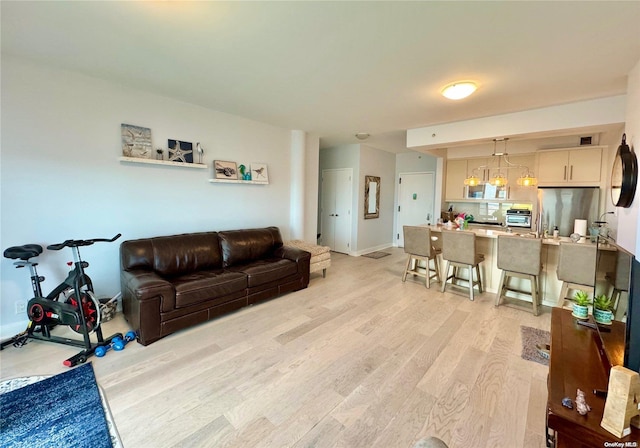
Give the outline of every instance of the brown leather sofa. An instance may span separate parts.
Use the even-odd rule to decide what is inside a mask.
[[[184,234],[125,241],[120,246],[121,272],[121,286],[124,315],[138,336],[138,341],[143,345],[147,345],[167,335],[248,305],[288,292],[306,288],[309,282],[310,262],[310,253],[293,247],[284,246],[278,227]]]

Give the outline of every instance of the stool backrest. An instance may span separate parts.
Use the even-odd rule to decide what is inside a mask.
[[[567,282],[590,286],[594,286],[596,263],[596,253],[597,249],[595,244],[585,243],[580,243],[560,242],[559,251],[559,257],[557,269],[557,276],[559,280]]]
[[[499,235],[497,245],[498,249],[497,260],[497,265],[499,269],[520,273],[532,275],[539,275],[541,270],[541,261],[542,239],[536,238],[528,238],[516,236]]]
[[[442,253],[443,259],[463,264],[474,265],[477,263],[476,248],[476,237],[475,233],[467,231],[452,231],[442,230]]]
[[[425,226],[403,226],[404,244],[404,249],[405,253],[432,258],[432,245],[430,228]]]

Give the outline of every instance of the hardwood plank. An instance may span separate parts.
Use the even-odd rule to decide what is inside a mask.
[[[502,444],[509,446],[523,446],[525,435],[529,397],[529,391],[531,383],[531,375],[529,367],[521,363],[514,356],[509,362],[509,370],[505,378],[505,383],[500,393],[500,397],[494,415],[488,440],[487,447]]]
[[[532,434],[544,434],[545,430],[545,415],[540,414],[539,409],[546,407],[547,397],[546,367],[540,366],[533,371],[532,374],[531,383],[529,391],[529,404],[527,410],[526,430]],[[540,370],[544,372],[544,379],[537,377],[536,370]]]
[[[371,447],[374,448],[384,448],[393,447],[412,446],[419,440],[416,436],[422,428],[430,413],[437,399],[429,394],[425,393],[418,389],[414,389],[409,397],[398,412],[385,428],[381,431],[381,435],[375,441]]]
[[[330,416],[327,416],[322,420],[308,432],[307,432],[303,438],[293,445],[294,448],[327,448],[336,446],[334,442],[344,430],[344,426],[339,422]]]
[[[430,414],[424,429],[420,432],[420,437],[435,436],[447,443],[451,440],[453,430],[457,425],[464,410],[468,405],[471,391],[467,385],[456,380],[453,380],[438,398]]]

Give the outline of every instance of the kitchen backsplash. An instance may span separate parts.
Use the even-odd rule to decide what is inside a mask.
[[[475,202],[471,203],[467,202],[451,202],[444,205],[443,210],[447,210],[450,206],[456,214],[461,213],[472,214],[474,217],[474,221],[493,223],[504,223],[505,219],[506,211],[513,208],[532,210],[532,203],[524,203],[488,202],[483,202]]]

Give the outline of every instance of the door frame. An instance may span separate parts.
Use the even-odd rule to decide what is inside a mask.
[[[400,207],[401,197],[401,186],[400,179],[404,176],[410,175],[433,174],[433,180],[432,188],[433,192],[433,205],[434,223],[437,218],[435,217],[440,213],[439,209],[440,205],[437,200],[438,197],[437,192],[437,186],[438,178],[437,171],[419,171],[417,172],[402,172],[398,173],[396,184],[397,188],[396,193],[396,206],[394,210],[395,220],[394,218],[395,225],[395,229],[396,238],[393,238],[393,246],[398,247],[400,238],[398,236],[401,231],[398,213],[399,215],[398,207]]]
[[[326,232],[324,230],[324,220],[326,211],[325,211],[323,206],[324,196],[324,180],[326,172],[337,172],[342,171],[349,174],[350,181],[349,196],[348,201],[349,205],[348,218],[348,252],[338,252],[343,253],[351,254],[353,250],[351,243],[353,242],[353,222],[354,216],[352,212],[353,208],[353,184],[354,180],[353,173],[353,168],[346,167],[344,168],[329,168],[321,170],[321,175],[320,192],[321,196],[319,201],[320,209],[320,229],[322,244],[324,245],[328,245],[325,239]],[[331,244],[332,252],[335,248],[335,244]],[[334,236],[335,234],[335,228],[334,230]]]

